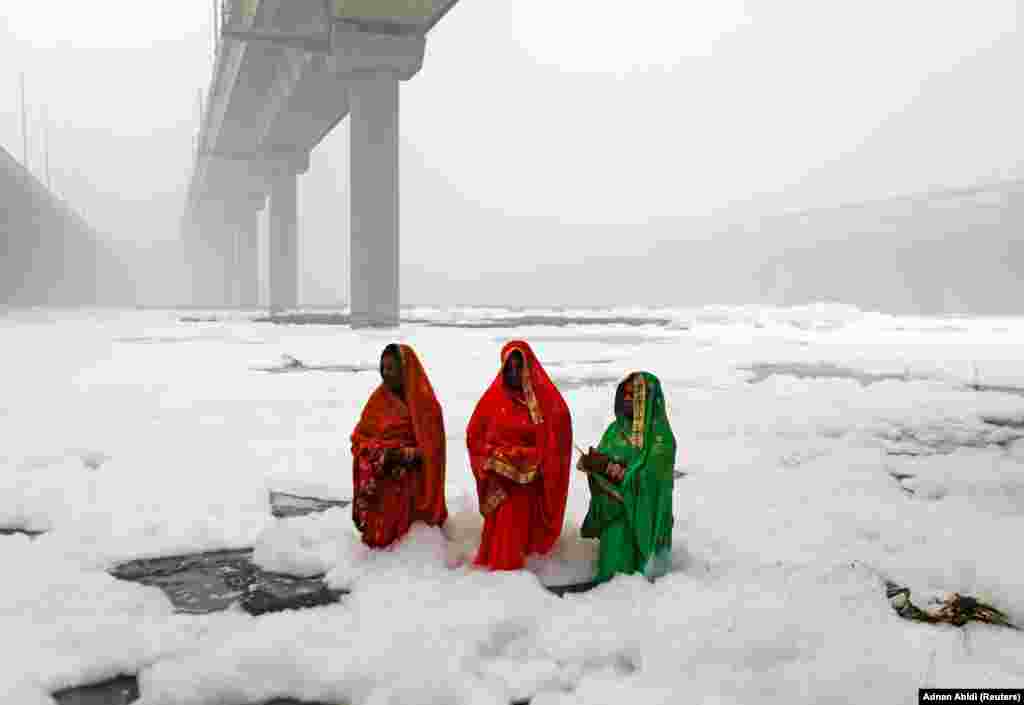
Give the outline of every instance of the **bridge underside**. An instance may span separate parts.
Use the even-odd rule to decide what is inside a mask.
[[[398,136],[399,82],[412,78],[422,66],[426,32],[450,9],[455,0],[231,0],[226,6],[224,29],[199,139],[183,230],[194,268],[194,303],[251,307],[259,305],[256,282],[257,212],[267,210],[269,304],[272,310],[292,309],[299,304],[297,177],[308,169],[310,153],[344,117],[351,116],[350,211],[351,264],[350,283],[352,318],[356,325],[397,325],[399,301]]]

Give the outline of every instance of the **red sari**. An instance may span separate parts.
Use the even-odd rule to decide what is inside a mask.
[[[447,515],[444,493],[446,445],[441,408],[420,362],[410,346],[400,345],[404,401],[381,384],[372,394],[351,437],[353,462],[353,521],[362,534],[364,543],[373,547],[384,547],[403,537],[415,520],[438,526],[445,522]],[[382,470],[384,451],[390,448],[417,448],[422,456],[418,468],[402,470],[396,478]]]
[[[512,351],[518,350],[524,357],[522,394],[511,391],[504,383],[501,370],[477,405],[467,427],[467,443],[472,469],[476,480],[481,511],[485,518],[480,548],[474,563],[494,569],[513,570],[524,568],[527,555],[549,553],[560,534],[564,518],[570,472],[572,442],[571,419],[567,405],[528,345],[521,340],[505,344],[501,354],[502,367]]]

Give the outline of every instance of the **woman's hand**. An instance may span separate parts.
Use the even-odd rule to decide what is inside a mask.
[[[607,475],[612,481],[617,483],[622,481],[626,473],[626,468],[618,463],[612,462],[607,466],[606,473]]]
[[[388,471],[396,464],[400,462],[401,454],[400,450],[397,448],[385,448],[381,458],[381,466],[383,471]]]

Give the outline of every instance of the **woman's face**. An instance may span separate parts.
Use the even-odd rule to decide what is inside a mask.
[[[393,354],[389,352],[385,352],[381,358],[381,375],[383,384],[391,391],[396,394],[402,392],[402,378],[400,364]]]
[[[515,390],[522,390],[523,357],[518,351],[513,351],[506,359],[503,369],[503,377],[505,385]]]

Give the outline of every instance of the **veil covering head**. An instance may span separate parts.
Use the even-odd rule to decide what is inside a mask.
[[[503,369],[510,355],[517,350],[522,355],[523,367],[521,376],[523,394],[531,422],[539,427],[537,437],[539,461],[539,526],[534,527],[532,545],[540,553],[548,553],[560,535],[565,514],[571,463],[572,443],[571,415],[564,399],[544,369],[529,344],[521,340],[514,340],[505,344],[501,351],[501,367],[477,406],[473,417],[487,417],[495,414],[501,402],[510,392],[504,381]],[[485,474],[482,469],[482,458],[472,459],[481,503],[485,501]],[[482,440],[470,437],[468,441],[471,447],[479,447]],[[474,429],[477,425],[471,420],[469,429]]]
[[[431,525],[442,525],[448,516],[445,499],[446,441],[442,410],[420,360],[411,347],[403,344],[398,346],[402,371],[404,396],[410,412],[417,445],[422,453],[422,470],[416,474],[416,487],[413,518]]]
[[[446,442],[442,410],[420,360],[411,347],[404,345],[388,345],[382,354],[394,354],[397,349],[402,377],[404,403],[408,410],[416,445],[422,453],[422,463],[419,471],[415,473],[414,499],[411,519],[433,525],[442,525],[448,517],[444,493],[446,462]],[[386,447],[396,447],[402,443],[392,437],[395,429],[400,427],[389,411],[398,401],[382,383],[373,393],[367,403],[352,437],[354,443],[377,443]]]
[[[605,431],[598,449],[625,464],[626,473],[612,498],[604,489],[600,478],[589,478],[592,494],[589,510],[581,530],[584,537],[602,538],[597,580],[609,580],[613,573],[642,571],[650,576],[667,569],[671,547],[674,522],[672,506],[676,441],[669,422],[663,390],[657,377],[647,372],[629,373],[616,391],[617,410],[616,417]],[[633,383],[632,418],[619,414],[626,383]]]

